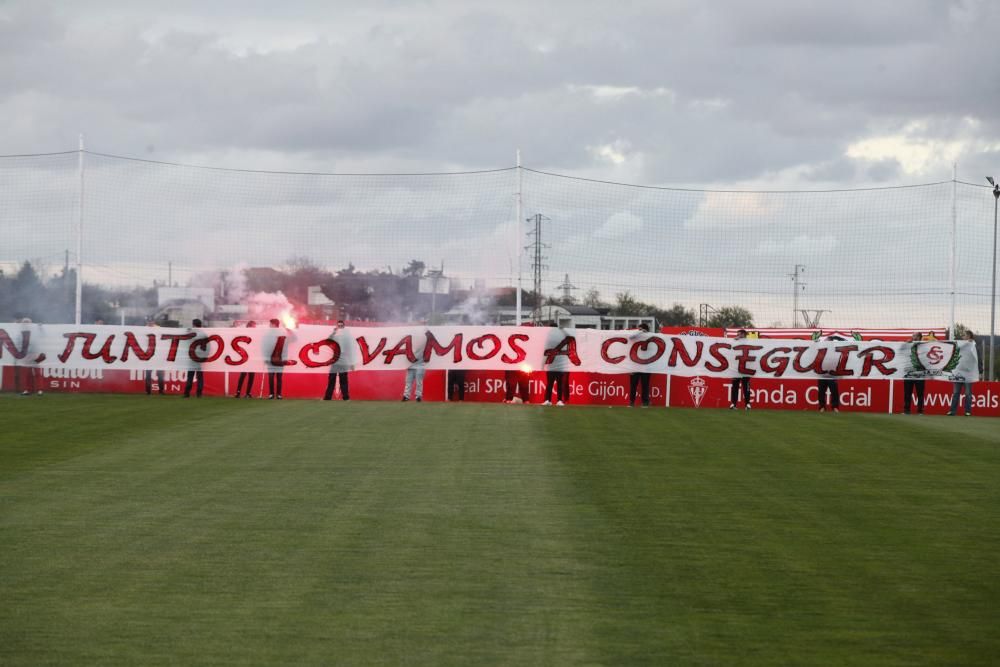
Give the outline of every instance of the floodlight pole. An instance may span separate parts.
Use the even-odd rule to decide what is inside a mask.
[[[994,207],[993,249],[992,258],[991,311],[990,338],[989,371],[989,380],[994,382],[994,368],[996,308],[996,275],[997,253],[997,221],[998,201],[1000,201],[1000,184],[994,183],[991,177],[989,180],[993,186],[992,192],[995,198]]]
[[[82,315],[82,249],[84,206],[84,136],[81,132],[79,136],[78,169],[79,177],[79,205],[76,234],[76,253],[77,257],[76,268],[75,301],[75,324],[80,326]]]
[[[517,261],[518,269],[517,275],[515,324],[519,327],[522,323],[522,266],[523,236],[522,225],[523,219],[521,151],[517,148],[516,153],[517,187],[516,198],[516,227],[515,225]]]

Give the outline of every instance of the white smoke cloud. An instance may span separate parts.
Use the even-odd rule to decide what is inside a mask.
[[[248,267],[245,263],[240,263],[231,268],[223,274],[223,278],[224,296],[225,300],[231,303],[243,303],[248,295],[247,283],[245,271]]]
[[[450,313],[460,313],[463,318],[463,323],[474,325],[490,324],[490,313],[494,300],[492,297],[482,294],[474,293],[460,303],[452,307]]]
[[[280,291],[276,293],[260,292],[249,294],[246,298],[245,304],[248,308],[247,319],[254,320],[268,320],[274,318],[285,320],[294,314],[294,307],[284,294]]]

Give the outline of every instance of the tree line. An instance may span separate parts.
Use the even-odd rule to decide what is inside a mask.
[[[470,296],[468,292],[437,295],[436,299],[419,291],[419,280],[433,274],[423,261],[413,259],[397,273],[390,267],[361,271],[352,264],[331,272],[305,257],[289,259],[282,268],[244,269],[245,289],[248,293],[284,293],[293,303],[306,304],[309,287],[318,285],[327,298],[334,302],[338,316],[357,320],[386,321],[431,320],[432,306],[440,314]],[[75,320],[75,270],[69,267],[46,279],[29,261],[25,261],[15,274],[7,275],[0,271],[0,322],[28,318],[38,322],[67,323]],[[668,308],[638,300],[627,291],[616,294],[613,300],[605,301],[596,289],[590,289],[581,300],[544,296],[537,301],[534,291],[522,290],[522,304],[585,305],[612,316],[652,316],[663,326],[693,326],[699,323],[695,312],[677,303]],[[137,323],[157,309],[156,287],[112,288],[83,283],[81,317],[83,322],[105,321],[112,324],[120,321],[122,311],[144,314],[125,318],[128,323]],[[706,325],[713,327],[753,326],[753,315],[741,306],[727,306],[715,310]],[[491,295],[487,300],[499,306],[514,307],[517,294],[512,290]],[[225,272],[212,273],[207,282],[225,283]],[[219,294],[221,301],[226,303],[226,294]]]
[[[76,296],[76,273],[74,269],[68,268],[49,278],[43,278],[31,263],[26,260],[17,272],[8,276],[0,269],[0,321],[10,322],[28,318],[35,322],[52,323],[71,323],[75,321]],[[100,321],[115,323],[120,321],[122,309],[152,310],[156,304],[156,289],[138,287],[127,289],[106,288],[99,285],[84,283],[81,289],[81,321],[89,323]]]

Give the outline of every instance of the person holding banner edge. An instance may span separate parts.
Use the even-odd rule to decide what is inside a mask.
[[[955,416],[959,407],[960,397],[964,388],[964,412],[965,416],[972,416],[972,381],[953,382],[953,394],[948,415]],[[974,347],[976,344],[976,340],[973,332],[967,330],[963,336],[963,340],[971,343]],[[979,359],[978,368],[981,377],[983,370],[982,359],[977,355]]]

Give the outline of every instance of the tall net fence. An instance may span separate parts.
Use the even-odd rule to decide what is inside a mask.
[[[574,286],[612,294],[624,291],[661,304],[679,303],[688,307],[738,305],[753,312],[757,326],[791,326],[795,305],[813,318],[819,310],[822,324],[841,326],[948,326],[952,301],[952,256],[955,262],[956,321],[983,330],[988,320],[990,290],[993,200],[988,188],[957,182],[862,190],[778,192],[737,192],[668,189],[596,182],[528,170],[525,179],[525,201],[549,218],[547,240],[550,292],[567,271]],[[953,221],[957,232],[952,253]],[[796,313],[800,326],[805,314]]]
[[[881,189],[798,192],[736,192],[633,186],[515,168],[448,174],[311,174],[203,168],[88,153],[72,153],[0,157],[0,265],[9,288],[29,262],[43,284],[67,283],[76,265],[79,233],[84,283],[122,291],[168,284],[194,285],[206,274],[262,267],[287,271],[305,265],[335,274],[346,271],[399,276],[416,261],[449,277],[451,288],[496,289],[520,285],[531,292],[537,275],[543,297],[590,303],[617,303],[623,296],[667,310],[676,304],[699,315],[735,305],[750,311],[757,326],[787,326],[817,314],[823,326],[888,327],[949,326],[954,305],[955,320],[977,331],[989,330],[994,200],[988,187],[957,181]],[[24,308],[9,289],[0,291],[0,308],[8,318]],[[50,321],[70,321],[72,312],[51,308]],[[517,191],[524,205],[518,219]]]

